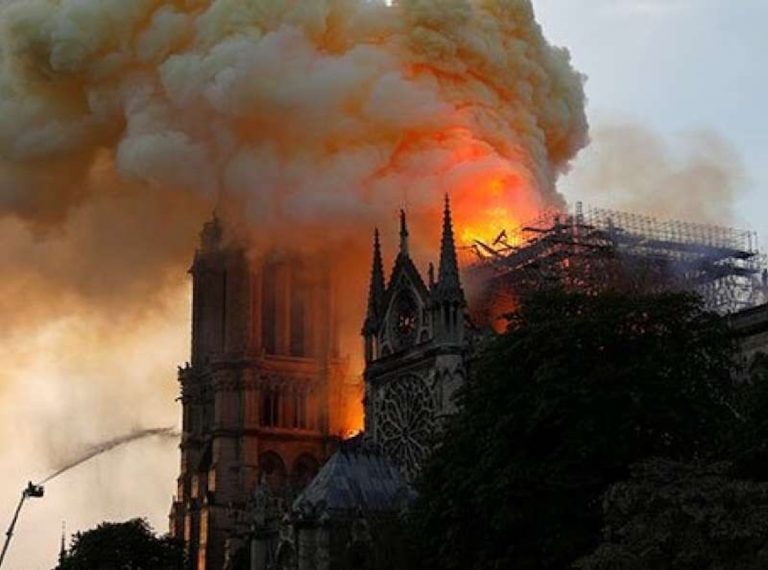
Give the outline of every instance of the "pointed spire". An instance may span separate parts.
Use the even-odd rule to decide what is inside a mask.
[[[379,232],[377,227],[374,233],[374,246],[368,304],[368,308],[365,325],[365,330],[371,332],[377,327],[380,314],[380,306],[383,300],[386,285],[385,282]]]
[[[443,297],[463,302],[464,298],[463,292],[461,288],[458,265],[454,236],[449,196],[446,193],[445,200],[439,269],[437,286],[440,292]]]
[[[409,247],[408,240],[409,234],[407,226],[406,214],[405,210],[400,209],[400,254],[405,256],[409,256]]]
[[[63,563],[67,559],[66,542],[66,521],[62,521],[62,532],[60,545],[59,560],[59,564]]]

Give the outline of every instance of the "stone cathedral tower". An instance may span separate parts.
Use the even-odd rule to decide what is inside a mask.
[[[248,259],[246,248],[225,242],[221,223],[216,218],[205,225],[190,273],[193,281],[191,362],[179,370],[183,416],[180,471],[177,494],[170,515],[171,533],[186,542],[192,570],[222,569],[227,547],[248,529],[247,505],[258,483],[267,483],[274,495],[288,501],[310,481],[334,449],[344,427],[340,422],[347,404],[355,399],[346,380],[346,364],[339,354],[333,283],[327,266],[313,258],[311,266],[303,257],[274,253],[257,262]]]

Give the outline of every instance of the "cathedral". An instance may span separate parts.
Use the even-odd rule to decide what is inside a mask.
[[[385,285],[378,234],[375,238],[373,262],[368,308],[363,330],[365,345],[365,436],[396,464],[406,478],[412,479],[429,448],[430,438],[436,433],[441,419],[455,410],[453,396],[465,377],[466,332],[468,323],[465,296],[461,286],[449,205],[446,200],[438,274],[436,278],[431,264],[426,284],[410,257],[405,213],[401,213],[400,245],[389,283]]]
[[[378,230],[375,234],[367,309],[362,328],[365,363],[362,387],[351,378],[348,360],[339,352],[338,312],[330,261],[274,252],[260,260],[249,259],[246,247],[228,241],[218,218],[206,224],[190,273],[193,281],[191,362],[179,370],[183,423],[180,476],[170,516],[171,534],[186,544],[190,570],[319,570],[392,567],[391,554],[376,548],[377,527],[396,516],[412,499],[411,483],[445,417],[455,411],[454,395],[466,378],[471,329],[457,259],[450,207],[446,197],[438,267],[430,265],[426,281],[410,257],[407,218],[401,211],[399,249],[388,281],[385,276]],[[364,432],[344,440],[344,419],[363,400]]]

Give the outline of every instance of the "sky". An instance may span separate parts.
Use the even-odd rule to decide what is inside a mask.
[[[743,165],[743,176],[735,200],[734,216],[724,224],[759,231],[762,244],[768,245],[768,117],[765,111],[765,96],[768,89],[768,68],[763,60],[768,49],[768,41],[763,24],[768,18],[768,1],[756,0],[534,0],[539,21],[551,43],[569,48],[576,68],[587,76],[588,114],[593,131],[603,126],[629,123],[652,131],[674,150],[678,138],[688,133],[704,130],[719,136],[732,146]],[[580,184],[579,175],[604,148],[597,137],[576,161],[572,173],[561,181],[560,190],[571,200],[586,197],[596,207],[610,201],[610,188],[595,189],[591,192]]]
[[[768,116],[763,110],[768,79],[763,58],[768,49],[763,23],[768,20],[768,2],[761,0],[533,0],[540,22],[550,42],[569,49],[576,68],[587,77],[588,110],[594,141],[574,162],[571,172],[560,181],[559,190],[571,201],[583,199],[595,206],[622,207],[629,204],[627,190],[640,189],[641,200],[632,201],[633,209],[676,212],[680,205],[706,202],[710,208],[696,215],[703,221],[716,221],[758,231],[768,247],[768,139]],[[188,317],[187,297],[161,309],[128,336],[144,339],[135,346],[125,346],[120,330],[74,330],[65,322],[54,324],[39,338],[30,340],[19,382],[13,387],[14,417],[46,413],[63,425],[90,426],[95,441],[109,430],[105,417],[122,429],[139,417],[143,426],[163,426],[177,416],[175,366],[186,359],[188,338],[179,336],[176,324]],[[16,570],[50,568],[57,555],[61,521],[67,519],[69,531],[88,528],[101,520],[147,515],[156,528],[164,531],[178,467],[176,443],[152,440],[110,453],[49,485],[46,500],[30,504],[22,516],[7,567]],[[91,377],[109,377],[114,366],[131,368],[128,377],[167,372],[157,376],[157,391],[143,394],[137,407],[135,390],[118,386],[119,404],[105,411],[92,408],[110,400],[92,392],[93,383],[78,379],[84,368]],[[6,524],[25,479],[46,475],[49,464],[10,465],[0,449],[0,479],[10,483],[0,489],[0,525]],[[71,445],[51,429],[22,422],[9,422],[5,441],[46,442],[45,452],[51,457],[71,455]],[[108,344],[103,354],[82,355],[55,339],[71,335]],[[146,494],[128,495],[116,476],[129,472],[139,457],[153,468],[134,474],[138,485],[146,483]],[[58,403],[64,396],[81,403],[79,416],[65,415]],[[605,176],[605,161],[632,184],[618,184],[615,177]],[[729,188],[720,194],[707,179],[714,172]],[[697,167],[699,156],[716,165],[714,169]],[[61,354],[43,353],[51,345],[61,346]],[[47,391],[56,383],[61,393]],[[158,347],[148,355],[147,344]],[[45,376],[58,382],[41,382]],[[41,429],[52,431],[42,438]]]

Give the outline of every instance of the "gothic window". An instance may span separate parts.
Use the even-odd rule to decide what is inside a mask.
[[[290,296],[290,355],[298,357],[312,357],[312,348],[313,339],[311,321],[311,296],[312,290],[306,276],[306,271],[298,262],[292,269],[291,273]]]
[[[298,489],[303,489],[309,484],[319,471],[319,463],[314,457],[308,454],[302,454],[295,462],[292,475],[295,483]]]
[[[299,428],[304,429],[309,429],[308,398],[306,391],[302,391],[300,395],[299,404]]]
[[[227,313],[228,309],[227,305],[228,303],[227,298],[228,278],[227,271],[224,271],[222,275],[221,292],[221,306],[220,317],[221,321],[220,328],[220,333],[218,341],[219,343],[219,350],[222,352],[226,350]]]
[[[193,316],[193,345],[194,350],[193,359],[197,361],[209,358],[211,354],[223,351],[226,327],[227,296],[227,276],[226,271],[220,272],[206,271],[195,276],[195,288],[193,293],[195,310]]]
[[[202,289],[203,278],[195,272],[193,287],[193,297],[192,301],[193,305],[192,318],[192,355],[193,359],[197,359],[201,355],[202,349],[201,336],[202,332],[201,327],[203,319],[202,311],[203,307],[202,298],[203,294]]]
[[[305,311],[306,313],[305,299],[300,288],[299,283],[294,282],[291,291],[291,309],[290,346],[290,352],[291,356],[302,357],[306,355],[305,336]]]
[[[297,429],[305,429],[308,427],[307,416],[307,399],[305,391],[300,389],[297,389],[292,392],[294,413],[293,418],[293,427]]]
[[[394,461],[400,465],[407,478],[412,480],[429,450],[430,440],[437,428],[435,419],[436,407],[432,394],[424,381],[413,375],[402,377],[384,387],[384,392],[378,403],[376,410],[378,427],[377,438],[385,453]]]
[[[272,408],[272,402],[271,404],[272,396],[271,389],[268,388],[263,391],[261,401],[262,405],[261,406],[260,422],[262,426],[266,426],[268,427],[273,425]]]
[[[291,427],[295,429],[299,429],[299,392],[295,389],[291,389],[289,394],[291,401],[291,409],[292,413],[291,418]]]
[[[270,393],[270,399],[269,403],[270,407],[270,416],[271,420],[270,425],[274,426],[278,426],[280,422],[279,411],[280,390],[276,388],[273,388]]]
[[[261,417],[261,425],[267,427],[276,427],[280,425],[280,413],[281,396],[279,388],[265,388],[262,394]]]
[[[276,342],[277,300],[277,288],[276,277],[278,265],[271,263],[264,266],[262,291],[262,308],[261,312],[262,324],[262,335],[264,351],[268,354],[275,354],[277,349]]]
[[[265,479],[268,486],[274,492],[280,490],[284,487],[286,481],[287,473],[285,465],[281,457],[276,452],[268,451],[259,456],[259,467],[260,479]]]

